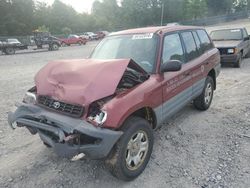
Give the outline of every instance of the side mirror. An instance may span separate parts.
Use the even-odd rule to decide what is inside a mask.
[[[166,61],[163,65],[162,63],[161,70],[162,73],[167,72],[176,72],[181,70],[182,66],[182,62],[178,60],[171,60],[167,62]]]
[[[250,40],[250,39],[249,35],[248,37],[246,37],[245,36],[244,41]]]

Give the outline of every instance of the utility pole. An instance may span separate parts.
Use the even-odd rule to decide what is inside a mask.
[[[162,3],[162,7],[161,18],[161,26],[163,26],[163,22],[164,14],[164,3]]]

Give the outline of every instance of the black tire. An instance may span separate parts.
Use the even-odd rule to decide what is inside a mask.
[[[195,108],[202,111],[206,111],[210,106],[212,102],[213,98],[214,90],[215,86],[214,88],[214,82],[213,80],[209,75],[206,79],[204,88],[202,94],[195,99],[193,105],[194,103]],[[211,91],[207,89],[209,88],[207,87],[211,87]],[[207,95],[209,95],[210,96],[209,101]],[[208,91],[212,93],[208,94]]]
[[[55,43],[53,43],[51,47],[51,50],[54,51],[59,50],[59,45]]]
[[[234,64],[235,69],[236,68],[240,68],[242,63],[243,56],[242,52],[241,54],[238,61]]]
[[[247,54],[246,53],[245,58],[250,58],[250,49]]]
[[[5,49],[5,53],[8,55],[12,55],[15,54],[15,48],[9,47]]]
[[[130,117],[125,123],[122,129],[124,133],[113,149],[107,160],[105,162],[112,175],[113,175],[119,179],[126,181],[130,181],[138,177],[144,170],[147,165],[150,158],[152,152],[154,139],[153,136],[153,131],[150,124],[145,120],[141,118],[137,117]],[[125,161],[130,159],[130,157],[135,157],[139,156],[140,161],[137,165],[134,159],[129,162]],[[136,148],[136,147],[143,143],[146,144],[145,148],[148,148],[143,152],[140,147]],[[131,140],[131,149],[128,149]],[[143,137],[139,137],[142,133]],[[138,136],[139,140],[136,139]],[[138,145],[133,145],[136,144]],[[133,166],[134,163],[134,168]]]
[[[82,46],[80,45],[83,45],[83,42],[79,41],[78,44],[78,45]]]
[[[50,145],[44,142],[42,143],[48,148],[52,148]]]

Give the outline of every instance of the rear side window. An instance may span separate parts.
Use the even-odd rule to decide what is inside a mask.
[[[203,53],[211,49],[213,46],[207,34],[204,30],[197,30],[197,33],[199,37],[200,38],[202,51]]]
[[[197,33],[195,32],[196,31],[192,32],[194,37],[197,48],[198,51],[200,55],[203,53],[201,47],[202,49],[202,46],[199,38]]]
[[[182,45],[179,34],[175,33],[177,34],[172,34],[168,35],[164,38],[164,42],[162,58],[164,64],[170,60],[178,60],[182,62],[184,62],[184,54]]]
[[[186,56],[187,62],[192,60],[198,57],[199,55],[198,51],[197,50],[196,44],[194,40],[194,38],[192,34],[192,32],[185,32],[181,33],[183,40],[186,50]]]

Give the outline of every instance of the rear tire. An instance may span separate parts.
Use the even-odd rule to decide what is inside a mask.
[[[209,76],[206,78],[205,85],[205,86],[203,90],[202,94],[195,99],[193,105],[194,103],[195,108],[202,111],[206,111],[210,106],[212,102],[213,98],[214,88],[214,83],[213,79]]]
[[[114,147],[110,155],[106,161],[105,161],[108,168],[112,174],[119,179],[126,181],[130,181],[138,177],[144,170],[147,165],[151,155],[153,147],[153,131],[150,124],[145,120],[141,118],[137,117],[130,117],[125,123],[122,129],[124,133],[120,139]]]

